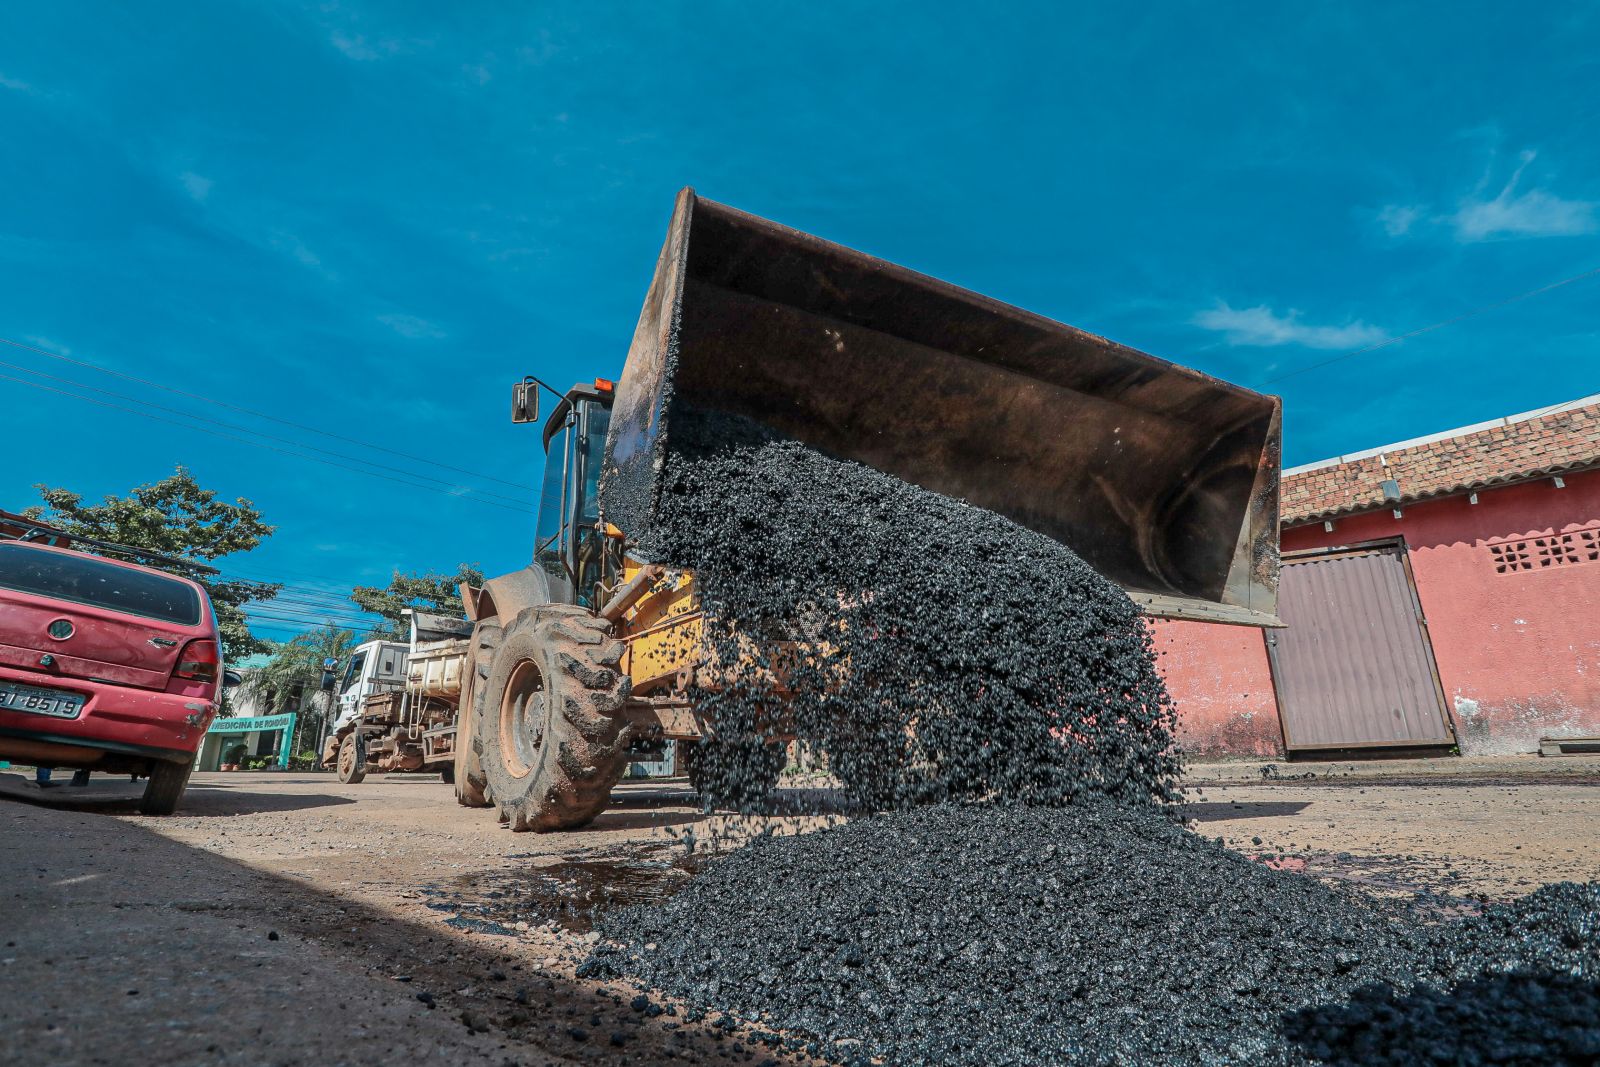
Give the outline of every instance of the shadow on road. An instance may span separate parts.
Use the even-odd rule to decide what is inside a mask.
[[[59,776],[57,785],[42,790],[30,779],[17,774],[0,774],[0,798],[53,809],[112,814],[130,812],[136,808],[145,788],[145,781],[132,782],[125,776],[102,776],[91,780],[89,786],[77,787],[66,784],[66,776]],[[179,815],[189,817],[229,816],[267,812],[278,812],[354,803],[354,798],[324,794],[287,794],[258,792],[229,783],[191,782],[179,807]]]
[[[0,823],[0,852],[27,860],[0,866],[0,940],[6,940],[0,995],[10,1006],[0,1036],[0,1062],[89,1062],[88,1049],[116,1049],[132,1061],[159,1050],[159,1062],[176,1064],[387,1063],[421,1057],[466,1065],[800,1062],[752,1040],[751,1034],[634,1006],[635,990],[576,980],[570,969],[586,948],[535,930],[532,934],[465,932],[458,910],[396,898],[384,908],[167,838],[138,821],[16,805]],[[267,798],[203,785],[187,814],[219,814],[216,802],[248,804]],[[286,804],[343,802],[344,797],[271,797]],[[288,1008],[287,989],[311,999]],[[304,1008],[325,1001],[326,1013]]]
[[[1183,805],[1182,812],[1185,817],[1200,822],[1292,816],[1298,814],[1310,805],[1310,801],[1274,802],[1193,802]]]
[[[204,783],[190,785],[177,814],[184,817],[209,817],[290,811],[328,806],[354,804],[358,798],[325,794],[291,794],[258,792],[243,788]]]

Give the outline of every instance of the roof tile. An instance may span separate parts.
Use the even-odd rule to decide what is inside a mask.
[[[1381,481],[1392,478],[1399,482],[1403,503],[1600,464],[1600,403],[1596,403],[1462,434],[1284,476],[1281,486],[1281,515],[1284,525],[1293,525],[1348,513],[1394,506],[1384,499]]]

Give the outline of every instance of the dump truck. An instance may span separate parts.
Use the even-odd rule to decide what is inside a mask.
[[[461,591],[471,631],[454,751],[456,796],[467,806],[493,806],[516,831],[581,827],[600,813],[630,760],[649,757],[668,739],[691,745],[714,734],[693,697],[717,682],[706,666],[695,575],[638,560],[631,549],[651,525],[661,494],[665,452],[676,414],[690,407],[742,416],[822,451],[998,513],[1065,544],[1154,616],[1256,626],[1276,625],[1280,401],[684,191],[680,192],[620,377],[557,390],[531,375],[513,385],[512,421],[538,424],[541,389],[556,399],[541,428],[545,459],[531,565]]]
[[[456,762],[455,741],[470,623],[454,617],[408,609],[410,634],[408,643],[375,639],[353,648],[337,696],[340,714],[325,741],[321,757],[322,767],[335,769],[342,783],[357,784],[373,772],[428,772],[441,774],[447,782],[453,780]]]

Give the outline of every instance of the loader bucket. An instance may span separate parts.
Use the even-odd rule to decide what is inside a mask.
[[[650,528],[675,411],[686,405],[744,415],[835,457],[857,461],[918,485],[987,508],[1067,545],[1153,615],[1276,626],[1280,401],[703,198],[681,191],[617,390],[600,493],[605,518],[632,537]]]

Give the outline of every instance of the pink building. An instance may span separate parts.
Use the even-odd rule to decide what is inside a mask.
[[[1287,470],[1283,477],[1280,613],[1288,627],[1270,631],[1170,620],[1152,626],[1162,672],[1178,705],[1183,743],[1195,755],[1292,755],[1461,751],[1470,755],[1533,751],[1543,737],[1600,736],[1600,396]]]

